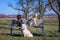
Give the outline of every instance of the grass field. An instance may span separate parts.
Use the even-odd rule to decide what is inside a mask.
[[[9,35],[10,31],[9,29],[10,27],[9,28],[11,21],[12,18],[0,18],[0,40],[60,40],[60,33],[58,31],[57,33],[58,27],[58,22],[57,18],[44,19],[44,23],[45,35],[43,36],[40,35],[41,31],[41,29],[39,28],[35,28],[29,27],[29,29],[32,33],[34,36],[33,38],[22,37],[20,30],[19,30],[15,28],[14,27],[13,34],[15,35],[11,36]]]

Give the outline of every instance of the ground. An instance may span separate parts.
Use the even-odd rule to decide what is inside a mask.
[[[19,30],[15,28],[14,28],[13,32],[13,36],[10,36],[10,28],[9,30],[10,26],[9,28],[11,21],[11,19],[14,19],[12,18],[0,18],[0,40],[60,40],[60,33],[58,31],[58,22],[57,18],[50,18],[46,19],[45,17],[44,22],[45,35],[43,36],[40,35],[41,31],[41,28],[36,28],[28,27],[30,31],[31,31],[34,36],[33,38],[28,38],[24,37],[26,38],[22,37],[20,30]]]

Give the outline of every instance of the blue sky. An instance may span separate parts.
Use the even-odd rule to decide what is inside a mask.
[[[13,0],[0,0],[0,14],[4,14],[8,15],[9,13],[9,15],[13,14],[17,14],[17,11],[8,6],[9,3],[12,2],[10,3],[15,3],[15,1]]]
[[[19,12],[8,6],[9,3],[11,3],[15,4],[16,0],[0,0],[0,14],[7,14],[5,15],[17,14]],[[48,11],[47,9],[47,13],[52,12],[53,14],[53,11]]]

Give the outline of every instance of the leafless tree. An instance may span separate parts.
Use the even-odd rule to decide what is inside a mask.
[[[33,10],[32,6],[33,8],[33,1],[35,0],[18,0],[17,4],[16,2],[17,6],[20,6],[18,7],[13,6],[10,2],[9,6],[16,10],[18,10],[24,12],[26,19],[27,20],[28,13],[32,11]]]
[[[58,32],[60,32],[60,0],[49,0],[49,4],[52,10],[58,15],[58,21],[59,21],[59,28],[58,28]],[[53,5],[57,3],[57,5]],[[58,6],[56,7],[56,6]],[[59,7],[57,8],[57,7]]]

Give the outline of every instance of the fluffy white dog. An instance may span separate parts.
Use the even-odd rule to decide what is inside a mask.
[[[27,29],[27,25],[26,24],[22,24],[22,29],[21,27],[24,37],[33,37],[33,36],[29,30]]]

